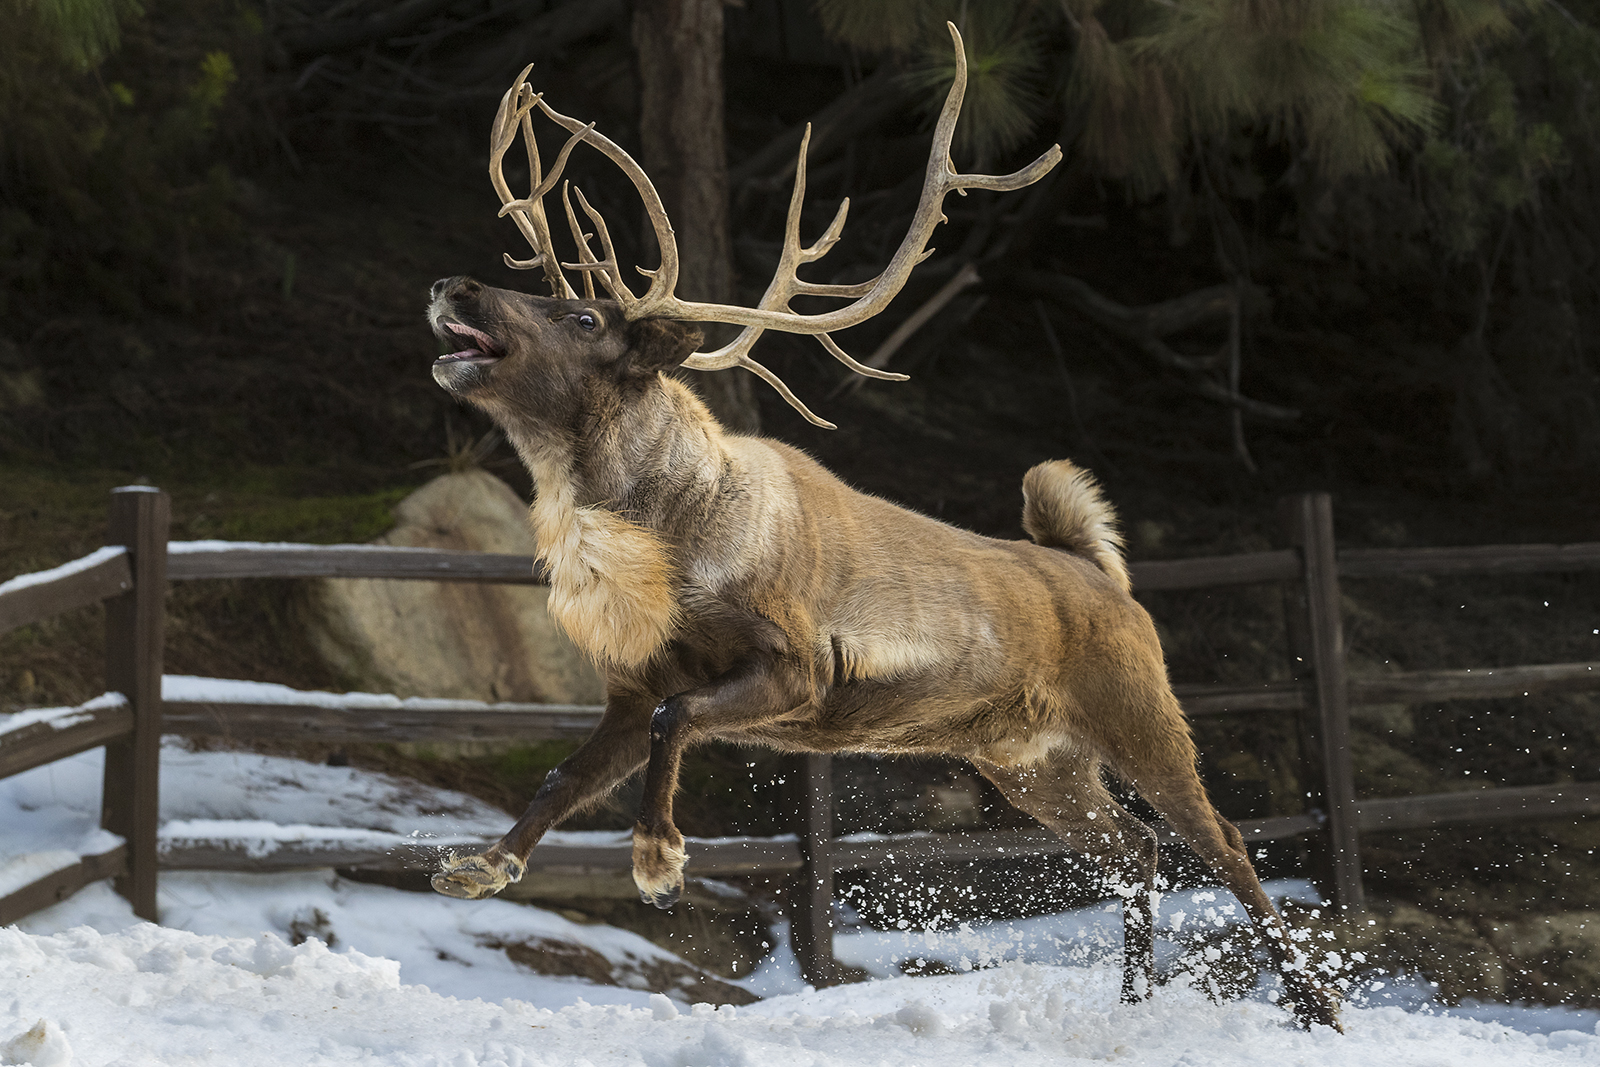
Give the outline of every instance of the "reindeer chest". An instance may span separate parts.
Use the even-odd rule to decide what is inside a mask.
[[[601,664],[635,668],[649,661],[674,632],[678,615],[674,566],[666,546],[655,533],[601,507],[577,507],[570,484],[542,482],[530,515],[540,557],[546,564],[552,585],[548,605],[553,618],[586,655]]]

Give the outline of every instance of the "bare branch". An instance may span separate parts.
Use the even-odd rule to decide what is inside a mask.
[[[312,22],[284,33],[282,45],[291,56],[302,58],[338,52],[395,36],[450,6],[456,0],[404,0],[384,12],[371,16],[329,22],[323,21]]]
[[[970,262],[963,265],[961,269],[892,333],[866,361],[868,366],[876,368],[884,367],[900,347],[919,329],[962,291],[982,281],[974,265]]]
[[[1163,335],[1208,322],[1229,319],[1236,307],[1241,309],[1250,295],[1227,285],[1209,287],[1176,299],[1142,307],[1129,307],[1108,299],[1077,278],[1029,270],[1018,275],[1016,280],[1023,288],[1061,300],[1112,333],[1129,342],[1163,366],[1183,371],[1189,376],[1189,387],[1197,394],[1261,418],[1278,421],[1291,421],[1300,417],[1300,411],[1247,398],[1210,376],[1213,370],[1228,370],[1231,351],[1229,347],[1211,357],[1188,357],[1176,352],[1161,339]]]

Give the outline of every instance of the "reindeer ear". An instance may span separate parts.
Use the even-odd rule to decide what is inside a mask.
[[[651,374],[676,368],[703,343],[704,337],[702,331],[690,324],[670,319],[646,318],[631,324],[631,341],[625,361],[629,369],[640,373]]]

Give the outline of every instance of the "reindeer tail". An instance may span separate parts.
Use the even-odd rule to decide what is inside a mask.
[[[1121,548],[1123,543],[1113,508],[1105,501],[1098,483],[1090,473],[1064,459],[1039,464],[1028,471],[1023,480],[1024,501],[1023,526],[1032,539],[1041,546],[1061,549],[1087,558],[1096,564],[1125,590],[1131,587]]]

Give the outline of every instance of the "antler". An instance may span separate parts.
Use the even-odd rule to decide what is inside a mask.
[[[531,109],[540,100],[525,81],[534,64],[528,64],[501,100],[492,128],[489,171],[492,184],[503,204],[501,215],[510,214],[536,254],[528,260],[516,260],[508,254],[504,256],[507,266],[518,269],[531,269],[542,265],[555,297],[574,298],[575,294],[562,273],[553,253],[553,246],[542,199],[564,167],[567,157],[580,138],[569,139],[559,154],[549,182],[541,182],[541,163],[531,122]],[[528,197],[520,200],[513,198],[503,172],[504,157],[517,135],[520,125],[529,164],[531,189]]]
[[[849,210],[847,198],[822,236],[808,248],[800,246],[799,219],[804,198],[809,125],[802,140],[787,219],[783,250],[776,274],[756,308],[681,300],[674,295],[679,265],[673,229],[657,191],[636,160],[589,125],[555,112],[521,80],[504,98],[495,122],[490,173],[503,202],[502,214],[511,213],[538,255],[527,261],[506,260],[512,267],[544,266],[557,296],[574,296],[553,259],[547,222],[539,199],[554,186],[574,145],[583,140],[602,152],[625,173],[641,196],[662,256],[657,271],[639,270],[652,281],[642,297],[626,285],[605,222],[577,189],[578,203],[596,228],[604,258],[595,257],[562,188],[568,221],[579,251],[579,262],[559,265],[583,272],[586,279],[597,276],[629,320],[651,317],[736,324],[745,327],[732,342],[717,350],[692,354],[683,365],[703,371],[743,366],[774,386],[788,403],[817,426],[835,428],[809,410],[776,375],[747,354],[765,330],[814,335],[832,356],[857,373],[886,380],[904,380],[907,376],[866,367],[841,350],[829,334],[863,322],[881,312],[906,283],[914,267],[933,254],[926,246],[936,226],[947,220],[941,209],[944,196],[975,188],[1009,192],[1033,184],[1061,160],[1060,145],[1054,145],[1030,165],[1009,175],[972,175],[956,172],[949,153],[967,82],[967,64],[961,35],[953,23],[947,23],[956,52],[956,75],[935,127],[922,193],[907,234],[882,274],[870,281],[848,285],[813,283],[797,277],[798,266],[822,258],[838,241]],[[499,166],[519,123],[528,149],[533,190],[525,200],[511,200]],[[534,106],[571,134],[550,173],[541,180],[529,116]],[[795,296],[816,296],[853,301],[829,312],[802,315],[789,307]]]

